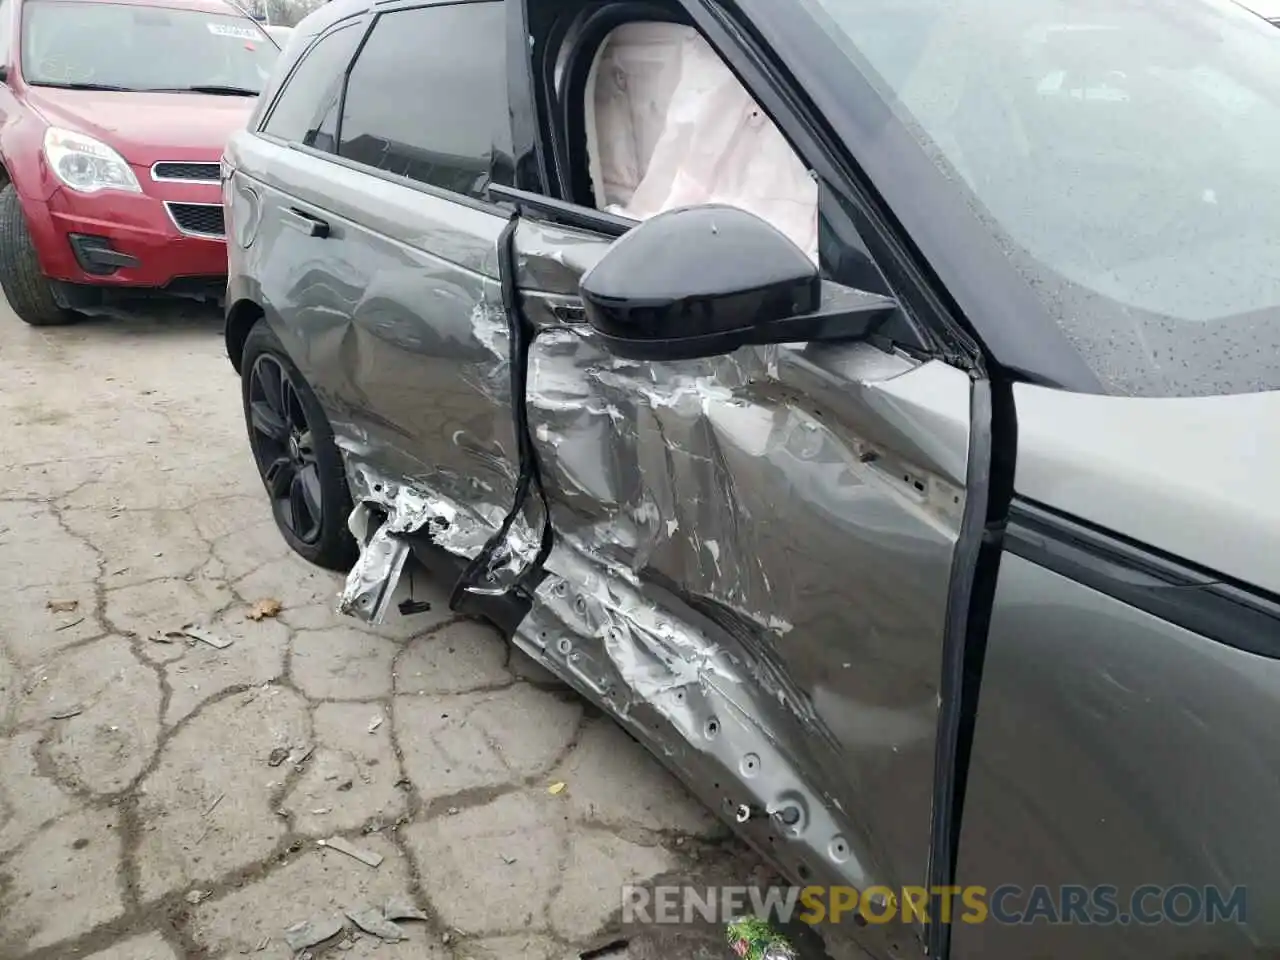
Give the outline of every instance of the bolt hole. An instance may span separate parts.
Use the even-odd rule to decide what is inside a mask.
[[[681,690],[677,691],[675,697],[678,702],[683,702],[685,699],[685,691]]]
[[[800,863],[797,868],[797,873],[801,880],[807,881],[810,877],[811,873],[807,865]]]
[[[720,727],[718,720],[712,717],[707,723],[705,727],[705,732],[708,737],[714,737],[718,734]]]
[[[572,649],[572,642],[567,638],[561,638],[557,644],[557,648],[561,654],[567,655]]]

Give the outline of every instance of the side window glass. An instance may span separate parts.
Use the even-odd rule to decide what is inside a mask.
[[[12,35],[10,26],[11,22],[12,10],[10,0],[0,0],[0,63],[7,61],[10,53]]]
[[[514,178],[505,57],[506,16],[502,2],[471,2],[390,12],[379,16],[353,68],[348,81],[341,126],[340,156],[459,194],[480,198],[489,182],[511,185]]]
[[[301,143],[328,152],[335,150],[337,116],[344,76],[362,33],[357,24],[352,23],[324,36],[306,53],[291,75],[263,128],[263,132],[291,142]]]

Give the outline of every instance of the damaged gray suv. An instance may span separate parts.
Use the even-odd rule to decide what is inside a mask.
[[[1226,0],[469,0],[333,0],[299,25],[248,129],[230,140],[223,169],[230,267],[226,344],[242,385],[249,440],[284,538],[309,561],[350,572],[340,603],[352,617],[380,620],[403,571],[419,565],[452,586],[452,607],[497,623],[515,643],[606,710],[796,883],[859,891],[849,928],[874,958],[1240,957],[1280,946],[1280,836],[1274,817],[1280,786],[1280,368],[1280,189],[1280,33]]]

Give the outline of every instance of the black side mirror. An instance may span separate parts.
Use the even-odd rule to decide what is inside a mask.
[[[822,340],[864,339],[898,307],[893,299],[823,281],[815,264],[787,237],[759,217],[733,206],[707,205],[668,211],[649,219],[620,238],[581,280],[580,289],[588,321],[612,354],[641,361],[690,359],[727,354],[745,345]]]

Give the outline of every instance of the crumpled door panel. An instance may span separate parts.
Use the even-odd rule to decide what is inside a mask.
[[[815,876],[854,885],[922,883],[926,870],[941,640],[952,553],[960,520],[968,419],[968,380],[940,364],[919,368],[869,348],[750,350],[709,361],[644,364],[610,358],[582,327],[547,331],[534,343],[528,403],[558,539],[545,584],[521,637],[630,723],[710,804],[726,813],[764,814],[759,840],[776,830],[798,842],[795,858]],[[913,409],[923,380],[951,401],[934,412],[936,435],[914,436],[927,411]],[[839,383],[844,390],[828,405],[822,386]],[[919,459],[899,462],[902,449]]]
[[[521,277],[542,284],[522,291],[523,309],[538,328],[529,356],[527,411],[556,538],[542,581],[514,638],[519,645],[617,717],[703,799],[801,878],[859,887],[921,883],[926,875],[941,641],[951,561],[963,504],[969,410],[969,378],[940,362],[921,364],[864,345],[746,349],[728,357],[673,363],[638,363],[609,357],[584,323],[567,321],[570,283],[606,246],[565,229],[524,221],[517,232]],[[355,494],[389,514],[394,527],[427,531],[434,542],[469,560],[497,527],[502,515],[410,478],[388,478],[349,456]]]

